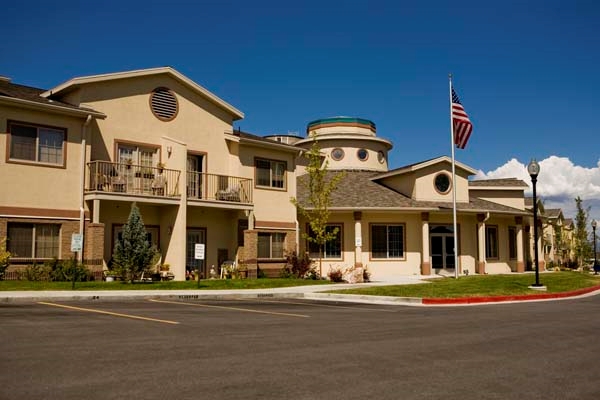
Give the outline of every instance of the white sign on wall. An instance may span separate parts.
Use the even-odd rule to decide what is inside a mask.
[[[71,247],[71,252],[77,252],[82,251],[83,235],[78,233],[74,233],[72,234]]]
[[[204,260],[205,256],[205,244],[200,243],[196,243],[195,245],[195,249],[194,258],[200,260]]]
[[[362,247],[362,238],[360,237],[355,237],[355,247]]]

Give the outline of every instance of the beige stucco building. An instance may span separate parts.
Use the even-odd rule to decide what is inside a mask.
[[[227,259],[246,265],[252,276],[261,271],[276,277],[284,262],[284,255],[294,250],[316,252],[303,238],[308,223],[299,217],[290,199],[296,197],[308,208],[303,153],[317,140],[332,175],[344,170],[344,177],[332,197],[330,225],[339,229],[337,238],[325,246],[324,275],[329,267],[368,266],[374,280],[398,276],[455,272],[453,239],[452,190],[456,189],[458,267],[461,274],[524,272],[529,253],[531,212],[526,208],[524,194],[527,184],[516,179],[470,181],[475,169],[456,161],[456,178],[452,178],[450,157],[443,156],[390,170],[387,158],[394,144],[378,136],[375,124],[367,119],[344,117],[327,118],[308,123],[306,136],[273,135],[262,137],[234,130],[233,123],[244,117],[242,112],[175,70],[167,67],[75,78],[46,91],[16,84],[5,78],[0,79],[0,199],[0,237],[7,237],[13,268],[53,258],[78,257],[95,270],[106,269],[133,202],[139,206],[151,241],[160,249],[161,263],[168,263],[176,279],[185,279],[186,270],[199,268],[205,278],[212,264],[217,268]],[[73,237],[84,239],[81,251],[72,252]],[[204,245],[204,253],[199,260],[198,244]]]

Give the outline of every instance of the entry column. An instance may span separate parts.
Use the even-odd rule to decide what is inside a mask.
[[[485,222],[487,219],[485,214],[477,214],[477,218],[478,224],[477,223],[478,239],[478,253],[477,274],[485,274],[485,267],[486,259],[485,255],[486,243],[485,226]]]
[[[521,273],[525,271],[524,257],[523,240],[523,218],[524,217],[520,216],[515,217],[516,229],[516,237],[517,257],[516,272]]]
[[[362,268],[362,212],[357,211],[352,215],[354,215],[355,227],[354,231],[355,243],[355,249],[354,253],[355,255],[355,259],[354,263],[357,268]]]
[[[426,212],[421,213],[422,227],[422,249],[421,272],[422,275],[431,275],[430,249],[429,232],[429,214],[430,213]]]

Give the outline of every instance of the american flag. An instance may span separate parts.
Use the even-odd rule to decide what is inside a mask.
[[[454,131],[454,144],[460,149],[464,149],[472,132],[473,126],[456,93],[452,87],[452,119]]]

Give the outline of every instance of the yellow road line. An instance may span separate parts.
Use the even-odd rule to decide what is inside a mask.
[[[195,303],[191,303],[176,301],[168,301],[164,300],[150,299],[149,301],[168,304],[173,304],[194,306],[198,307],[211,308],[224,309],[242,311],[256,313],[266,314],[271,315],[288,316],[292,317],[309,318],[308,315],[297,314],[285,313],[273,312],[248,309],[236,307],[222,306],[210,305]]]
[[[152,318],[145,317],[133,315],[123,314],[106,311],[100,310],[77,307],[45,302],[37,302],[39,304],[75,310],[96,313],[108,315],[133,319],[138,319],[148,321],[164,323],[171,324],[179,324],[179,322]]]
[[[338,308],[349,309],[353,309],[373,311],[388,312],[395,312],[394,310],[376,309],[372,308],[360,307],[340,306],[336,305],[309,303],[310,302],[298,302],[284,301],[274,300],[256,299],[252,299],[246,298],[242,300],[253,301],[279,303],[285,304],[302,305],[306,305],[318,307]]]

